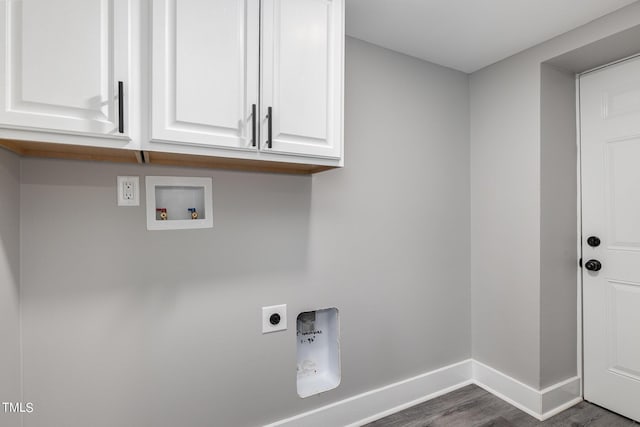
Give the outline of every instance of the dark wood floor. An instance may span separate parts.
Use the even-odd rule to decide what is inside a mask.
[[[407,409],[369,424],[365,427],[508,427],[526,427],[537,426],[558,427],[562,426],[579,427],[583,426],[596,427],[620,427],[633,426],[638,427],[640,424],[587,402],[582,402],[567,410],[543,422],[539,421],[527,414],[475,385],[469,385],[453,392]]]

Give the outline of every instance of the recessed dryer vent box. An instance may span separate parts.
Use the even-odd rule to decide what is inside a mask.
[[[164,230],[213,228],[212,198],[212,178],[154,176],[147,176],[146,181],[147,230]]]
[[[333,308],[300,313],[297,318],[297,391],[299,396],[303,398],[333,389],[339,385],[341,377],[340,358],[339,327],[338,310]]]

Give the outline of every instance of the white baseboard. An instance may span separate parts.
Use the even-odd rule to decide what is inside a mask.
[[[573,377],[556,384],[541,391],[542,399],[542,415],[541,420],[545,420],[582,401],[581,380],[579,377]]]
[[[473,360],[473,382],[486,390],[539,420],[544,420],[581,401],[580,390],[580,378],[574,377],[561,382],[542,390],[537,390],[519,381],[480,362]]]
[[[469,359],[427,373],[373,390],[270,424],[264,427],[317,427],[336,426],[357,427],[455,390],[469,384],[475,384],[540,420],[544,420],[581,401],[580,390],[580,380],[577,376],[541,390],[537,390],[480,362]]]
[[[264,427],[318,427],[359,426],[454,390],[471,383],[472,362],[470,359],[451,365],[408,379],[363,393],[305,413],[270,424]]]

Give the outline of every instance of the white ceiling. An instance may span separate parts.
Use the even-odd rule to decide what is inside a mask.
[[[348,35],[400,52],[442,65],[470,73],[577,27],[632,3],[637,0],[346,0],[346,30]]]

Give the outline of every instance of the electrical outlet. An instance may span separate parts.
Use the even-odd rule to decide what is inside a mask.
[[[139,194],[140,188],[138,176],[117,176],[117,198],[118,206],[139,206],[140,195]]]
[[[286,330],[287,328],[287,317],[286,313],[287,309],[286,303],[282,305],[270,306],[262,308],[262,330],[263,334],[279,331]]]

